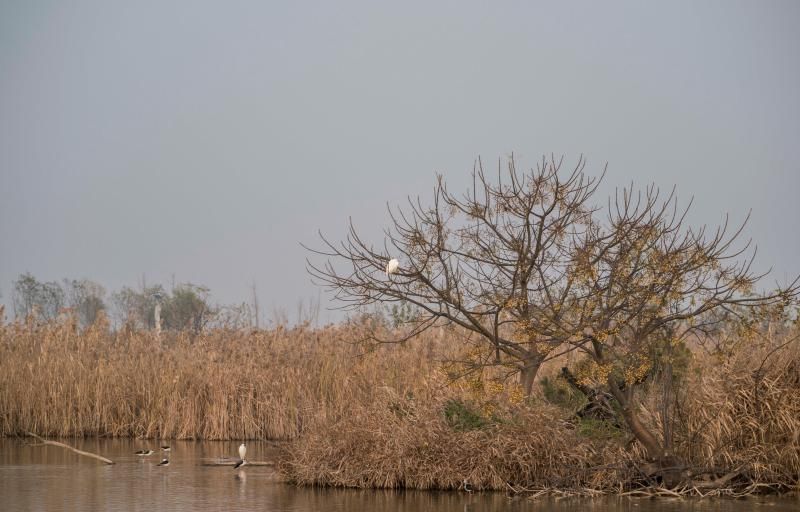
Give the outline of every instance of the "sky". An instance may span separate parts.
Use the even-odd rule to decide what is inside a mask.
[[[327,294],[312,283],[305,269],[306,250],[299,244],[318,245],[318,229],[334,240],[344,238],[349,217],[377,245],[388,219],[385,207],[402,203],[409,196],[430,197],[437,172],[443,174],[453,190],[466,189],[476,157],[493,166],[514,152],[518,167],[531,168],[544,155],[563,155],[567,163],[586,157],[586,174],[599,175],[608,164],[601,197],[629,183],[675,188],[682,205],[693,198],[692,225],[750,220],[743,234],[758,246],[756,267],[780,282],[800,274],[800,93],[800,1],[615,2],[210,2],[114,1],[42,2],[0,0],[0,301],[10,303],[12,284],[20,273],[30,272],[40,279],[91,278],[113,291],[127,285],[186,282],[208,285],[215,303],[248,302],[255,282],[264,317],[296,313],[299,304],[322,303],[321,322],[339,319]]]

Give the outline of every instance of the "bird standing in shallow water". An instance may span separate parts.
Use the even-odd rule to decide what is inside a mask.
[[[245,443],[243,443],[239,446],[238,451],[240,459],[235,465],[233,469],[237,469],[242,466],[246,464],[246,458],[245,460],[246,452],[246,447]]]

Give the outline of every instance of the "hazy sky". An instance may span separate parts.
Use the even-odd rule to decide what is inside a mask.
[[[603,194],[632,181],[676,188],[681,199],[696,198],[691,222],[718,224],[726,212],[739,222],[753,209],[747,235],[757,243],[759,268],[774,267],[774,279],[800,274],[800,2],[362,2],[11,2],[0,0],[0,291],[8,304],[13,280],[27,270],[44,280],[89,277],[114,290],[147,277],[148,283],[192,282],[209,285],[217,302],[245,301],[255,280],[265,315],[278,308],[293,313],[298,302],[320,295],[305,272],[303,242],[314,244],[318,228],[334,239],[344,236],[348,216],[375,238],[386,222],[386,202],[396,204],[409,195],[430,196],[436,171],[444,174],[454,190],[465,188],[476,156],[492,163],[514,151],[521,166],[530,167],[545,153],[564,154],[569,163],[582,153],[588,158],[587,173],[596,174],[609,162]]]

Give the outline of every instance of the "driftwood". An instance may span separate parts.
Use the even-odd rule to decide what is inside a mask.
[[[101,461],[107,464],[114,464],[114,462],[109,459],[103,457],[99,455],[77,449],[67,445],[59,442],[46,440],[35,434],[30,432],[27,432],[28,435],[37,439],[44,445],[49,445],[64,448],[80,455],[96,459]]]
[[[233,466],[240,460],[236,459],[203,459],[201,465],[206,466]],[[276,462],[270,461],[249,461],[249,459],[243,467],[252,466],[274,466]]]
[[[742,471],[741,467],[716,479],[707,481],[697,480],[690,483],[694,488],[701,489],[716,489],[721,488],[729,483],[734,478],[740,475]]]

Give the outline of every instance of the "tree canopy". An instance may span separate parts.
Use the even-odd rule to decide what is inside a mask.
[[[740,317],[757,308],[785,308],[798,298],[798,279],[766,292],[755,289],[763,275],[752,271],[755,251],[740,239],[744,225],[731,229],[726,217],[719,228],[690,227],[686,220],[690,205],[680,209],[674,191],[663,196],[656,186],[622,188],[600,208],[594,199],[604,171],[596,178],[585,175],[583,157],[569,170],[556,158],[544,159],[528,172],[518,171],[513,155],[495,177],[488,175],[479,160],[472,174],[474,186],[462,195],[450,193],[442,176],[437,177],[431,204],[410,198],[406,208],[391,208],[383,245],[376,246],[361,237],[351,220],[347,236],[338,243],[320,234],[323,248],[310,250],[325,261],[308,260],[307,267],[314,280],[330,289],[345,309],[359,309],[382,303],[410,304],[417,314],[407,316],[408,330],[393,330],[393,337],[382,341],[401,341],[435,325],[454,324],[478,335],[495,356],[479,363],[511,365],[519,371],[521,384],[527,394],[543,361],[565,351],[578,350],[590,363],[580,378],[605,388],[620,405],[626,421],[653,459],[668,457],[669,443],[666,433],[660,440],[636,419],[633,390],[658,363],[670,370],[670,353],[689,336],[699,337],[711,332],[721,318]],[[399,260],[399,268],[390,274],[385,267],[391,259]]]

